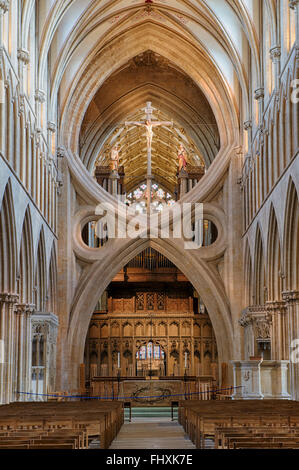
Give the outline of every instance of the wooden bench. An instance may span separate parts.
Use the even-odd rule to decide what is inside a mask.
[[[6,405],[0,407],[0,448],[9,448],[13,445],[35,448],[39,446],[47,446],[60,448],[65,445],[75,449],[81,449],[88,448],[90,441],[95,438],[99,438],[101,448],[108,448],[120,429],[124,421],[123,406],[121,402],[77,401],[61,402],[29,402]]]
[[[225,428],[230,428],[231,432],[237,429],[242,431],[243,435],[241,440],[249,442],[251,438],[253,443],[258,443],[258,439],[255,439],[252,429],[257,428],[265,428],[262,435],[258,437],[260,441],[264,438],[265,442],[274,439],[280,446],[285,444],[285,442],[291,446],[297,445],[297,435],[293,433],[291,428],[295,428],[299,423],[299,403],[279,400],[241,400],[205,402],[192,400],[180,402],[179,411],[179,421],[183,426],[186,432],[197,448],[204,448],[206,439],[210,438],[215,440],[215,447],[224,438],[224,448],[229,440],[229,433],[225,435]],[[277,431],[285,429],[284,435],[279,442],[274,436],[278,436]],[[221,429],[222,437],[218,436]],[[234,436],[236,440],[238,436]]]

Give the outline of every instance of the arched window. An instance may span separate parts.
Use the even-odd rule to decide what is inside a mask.
[[[158,183],[154,182],[152,185],[152,190],[151,195],[152,199],[151,206],[154,212],[161,212],[165,206],[166,207],[173,205],[175,202],[173,195],[169,192],[161,187]],[[147,191],[147,187],[146,183],[143,183],[134,190],[130,192],[127,196],[127,204],[135,208],[137,212],[141,213],[145,213],[146,211]]]
[[[157,359],[164,359],[165,355],[164,351],[161,347],[160,345],[155,344],[151,341],[145,345],[141,346],[139,350],[136,353],[136,357],[138,360]]]

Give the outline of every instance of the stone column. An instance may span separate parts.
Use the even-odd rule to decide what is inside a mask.
[[[45,103],[46,99],[46,95],[44,91],[39,89],[36,89],[35,94],[36,109],[37,123],[37,128],[38,132],[41,132],[41,125],[42,109],[42,105]]]
[[[24,354],[26,358],[26,378],[24,386],[26,393],[31,392],[31,380],[32,368],[31,370],[32,362],[32,337],[31,318],[35,310],[35,305],[31,304],[27,304],[25,315],[25,320],[24,324],[25,332],[25,336],[26,340],[24,346]],[[30,396],[28,395],[26,400],[30,400]],[[56,360],[56,358],[53,359]]]
[[[4,14],[8,12],[9,8],[10,0],[0,0],[0,47],[2,46],[3,42],[3,18]]]
[[[252,135],[252,121],[250,120],[248,120],[244,122],[244,129],[247,133],[247,142],[248,152],[247,156],[250,156],[251,154]],[[246,157],[245,158],[246,160]]]
[[[258,100],[259,114],[259,124],[263,123],[262,122],[263,115],[264,109],[264,89],[262,86],[254,91],[254,98],[257,102]]]
[[[19,74],[21,89],[21,93],[27,92],[24,89],[24,70],[26,73],[26,68],[28,65],[30,61],[30,56],[28,51],[24,49],[18,49],[17,53]]]
[[[31,376],[31,336],[30,319],[35,307],[34,305],[26,304],[16,304],[15,308],[16,318],[16,325],[15,336],[16,340],[15,353],[15,375],[16,391],[21,392],[16,398],[20,401],[27,401],[31,398],[26,394],[30,392]]]
[[[274,73],[275,85],[274,83],[276,93],[278,93],[280,84],[280,66],[281,50],[280,46],[276,45],[270,49],[270,56],[272,61],[274,65]]]
[[[118,192],[118,181],[120,178],[117,172],[116,171],[112,171],[110,175],[110,191],[109,191],[113,196],[117,196]]]
[[[286,345],[285,341],[287,333],[287,328],[286,307],[284,302],[275,301],[273,302],[266,302],[266,310],[271,318],[272,319],[271,324],[271,359],[275,360],[288,359],[288,352],[286,349]]]
[[[183,169],[182,169],[179,174],[180,184],[180,198],[182,198],[188,191],[188,176],[187,172]]]
[[[3,355],[1,367],[0,386],[0,401],[2,404],[10,402],[14,400],[14,393],[15,385],[14,381],[15,359],[15,318],[14,307],[18,300],[18,295],[8,293],[0,294],[0,310],[1,314],[0,327],[0,339],[3,346]]]
[[[234,392],[233,399],[263,399],[263,396],[261,388],[261,373],[260,366],[262,362],[262,359],[255,359],[257,360],[241,361],[230,361],[233,366],[234,380],[234,387],[236,387]]]
[[[16,324],[15,335],[16,339],[15,352],[15,372],[16,392],[26,392],[23,389],[24,381],[26,374],[25,368],[26,356],[24,356],[24,344],[25,340],[24,333],[25,333],[24,329],[24,320],[26,309],[26,304],[18,304],[15,306],[16,320]],[[16,393],[16,400],[23,401],[25,397],[25,393]]]
[[[287,313],[288,335],[288,346],[290,357],[290,390],[291,396],[293,400],[299,400],[299,360],[296,356],[295,351],[298,350],[298,346],[296,343],[292,344],[292,342],[299,339],[299,291],[287,291],[282,293],[282,297],[286,304]]]

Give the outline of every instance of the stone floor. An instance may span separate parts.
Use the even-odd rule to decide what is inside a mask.
[[[194,445],[185,433],[181,425],[177,421],[172,422],[170,418],[166,417],[152,417],[138,418],[134,417],[131,423],[125,422],[116,438],[111,444],[110,449],[195,449]]]

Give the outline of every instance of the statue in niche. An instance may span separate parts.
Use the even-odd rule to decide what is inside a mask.
[[[178,152],[179,167],[178,171],[180,172],[182,169],[186,171],[187,165],[187,154],[184,146],[182,145],[184,144],[180,144]]]
[[[110,155],[111,165],[111,170],[115,172],[117,172],[119,167],[119,156],[118,145],[114,145],[111,151],[111,157]]]

